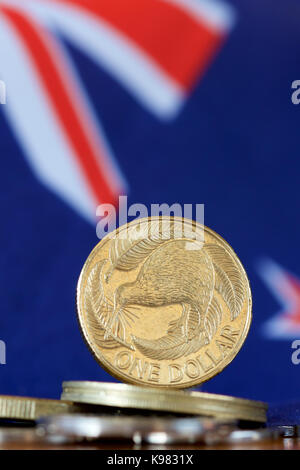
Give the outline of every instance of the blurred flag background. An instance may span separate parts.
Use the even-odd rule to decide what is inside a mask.
[[[5,86],[5,103],[0,105],[1,198],[0,263],[0,337],[7,345],[7,364],[0,366],[0,393],[59,397],[62,380],[113,380],[96,363],[81,337],[75,313],[75,292],[78,275],[87,256],[97,242],[95,210],[99,203],[117,204],[119,194],[128,194],[128,203],[182,203],[205,203],[205,224],[219,233],[232,245],[246,268],[253,291],[253,321],[247,341],[235,360],[218,376],[203,386],[203,390],[274,402],[298,399],[300,367],[292,363],[292,341],[300,338],[300,288],[299,157],[300,107],[292,102],[292,82],[300,78],[300,3],[296,0],[47,0],[0,0],[0,80]]]

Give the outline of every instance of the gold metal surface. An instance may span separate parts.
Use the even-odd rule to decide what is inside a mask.
[[[72,413],[80,410],[80,407],[67,401],[35,398],[12,396],[0,396],[0,418],[3,419],[26,420],[32,421],[44,416],[65,413]]]
[[[236,398],[229,396],[198,392],[192,392],[173,390],[158,390],[148,387],[140,387],[124,384],[73,381],[63,383],[63,388],[62,399],[82,403],[122,408],[141,409],[145,410],[162,411],[215,417],[219,419],[235,419],[265,423],[266,419],[267,404],[261,402]]]
[[[89,256],[79,278],[77,294],[77,308],[79,320],[85,340],[102,367],[118,379],[132,384],[163,388],[187,388],[202,383],[219,373],[232,361],[245,341],[251,322],[251,293],[248,280],[242,265],[231,247],[217,234],[208,228],[188,219],[161,217],[136,220],[107,235],[94,249]]]

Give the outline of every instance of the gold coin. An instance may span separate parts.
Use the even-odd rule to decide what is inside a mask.
[[[92,251],[83,268],[78,282],[77,307],[80,325],[86,342],[102,367],[118,379],[133,384],[164,388],[188,388],[206,381],[220,372],[232,361],[245,341],[251,322],[251,291],[245,270],[231,247],[217,234],[208,228],[188,219],[164,217],[153,217],[133,221],[108,234]]]
[[[140,387],[124,384],[72,381],[63,383],[63,388],[62,399],[80,403],[106,406],[110,407],[138,409],[208,416],[214,417],[220,419],[231,419],[252,421],[265,423],[266,419],[267,404],[261,402],[208,393],[171,390],[157,390],[147,387]]]
[[[66,401],[34,398],[14,396],[0,396],[0,418],[3,419],[26,420],[32,421],[41,418],[39,417],[57,414],[79,412],[81,408],[78,406]]]

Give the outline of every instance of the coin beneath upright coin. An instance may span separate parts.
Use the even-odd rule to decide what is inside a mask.
[[[85,381],[68,381],[63,383],[63,392],[61,396],[62,400],[69,400],[75,403],[87,405],[92,405],[110,408],[115,408],[123,410],[144,410],[148,412],[166,412],[179,415],[181,414],[214,417],[221,420],[230,420],[249,421],[259,423],[265,423],[267,407],[266,403],[229,396],[193,391],[163,390],[158,390],[153,388],[116,383],[95,382]]]
[[[77,305],[79,320],[86,342],[103,368],[120,380],[138,385],[167,388],[188,388],[199,384],[218,374],[232,361],[245,341],[251,321],[251,293],[246,273],[241,263],[232,249],[220,236],[208,228],[191,220],[171,217],[153,217],[133,221],[108,234],[93,250],[85,263],[78,282]]]

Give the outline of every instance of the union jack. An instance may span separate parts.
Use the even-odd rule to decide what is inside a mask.
[[[184,104],[197,79],[203,75],[216,52],[235,21],[234,11],[226,2],[216,0],[0,0],[0,77],[7,84],[7,102],[4,111],[31,167],[40,181],[66,201],[82,215],[91,221],[95,218],[95,206],[102,202],[116,204],[119,195],[127,191],[126,181],[119,168],[110,145],[88,96],[74,64],[61,38],[65,38],[103,67],[147,110],[161,120],[173,120]]]

